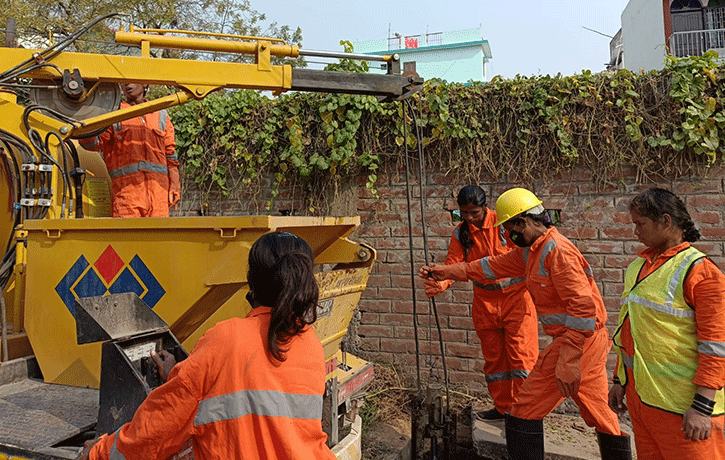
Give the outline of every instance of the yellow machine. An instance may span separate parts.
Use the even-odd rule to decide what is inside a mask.
[[[0,167],[5,186],[0,188],[0,241],[8,243],[0,267],[2,340],[0,346],[4,363],[34,354],[45,382],[97,389],[100,381],[100,344],[76,344],[75,299],[132,291],[159,315],[186,349],[190,351],[202,334],[219,320],[247,314],[250,308],[246,301],[246,259],[252,243],[263,233],[282,230],[296,234],[311,244],[317,264],[328,268],[317,274],[321,292],[316,328],[328,361],[330,394],[328,432],[332,441],[337,444],[340,415],[351,405],[351,396],[371,379],[371,365],[339,350],[375,258],[374,249],[346,239],[359,223],[359,218],[279,217],[275,216],[112,219],[110,215],[110,180],[105,165],[97,154],[79,149],[70,140],[99,133],[113,123],[201,98],[221,88],[270,90],[277,94],[290,90],[371,94],[389,101],[402,99],[421,87],[421,78],[401,75],[398,56],[372,57],[388,62],[387,76],[308,70],[272,64],[272,56],[295,57],[302,55],[365,58],[369,56],[304,51],[277,40],[164,30],[134,30],[117,32],[116,42],[141,47],[141,56],[96,55],[47,50],[0,48]],[[170,85],[180,89],[176,94],[120,110],[118,81]],[[255,63],[217,62],[152,58],[149,50],[154,47],[251,54]],[[9,87],[31,81],[32,104],[21,105]],[[0,453],[21,456],[35,451],[33,446],[4,451],[5,440],[0,439]],[[358,458],[359,443],[338,453],[339,458]],[[84,431],[78,427],[71,437]]]

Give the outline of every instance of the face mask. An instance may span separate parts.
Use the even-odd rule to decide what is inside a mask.
[[[522,232],[520,232],[513,230],[509,230],[508,233],[510,238],[517,246],[522,247],[529,247],[531,243],[527,243],[524,236]]]

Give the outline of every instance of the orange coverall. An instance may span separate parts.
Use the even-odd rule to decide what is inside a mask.
[[[484,371],[488,389],[497,410],[502,414],[510,411],[520,387],[533,368],[538,356],[538,330],[535,308],[522,278],[474,283],[474,295],[472,307],[472,316],[476,332],[480,340],[484,359]],[[495,226],[497,219],[496,212],[487,208],[482,228],[469,224],[470,236],[473,243],[467,254],[457,236],[462,224],[457,227],[450,242],[445,264],[452,264],[476,260],[484,257],[506,253],[514,246],[506,239],[503,227]]]
[[[178,192],[180,188],[178,167],[179,163],[175,150],[174,128],[165,110],[161,110],[117,123],[96,137],[79,141],[81,145],[88,150],[101,151],[112,180],[112,217],[169,217],[169,191],[174,190]],[[131,106],[126,102],[122,102],[120,108],[123,109]]]
[[[712,417],[712,431],[709,439],[695,442],[686,440],[682,431],[683,416],[645,405],[636,393],[633,371],[627,368],[626,403],[632,422],[638,458],[657,459],[725,460],[725,438],[723,434],[725,416]],[[694,308],[698,342],[725,342],[725,277],[713,262],[706,258],[700,263],[693,265],[684,282],[683,289],[684,300]],[[725,385],[725,358],[700,352],[694,382],[697,386],[718,389]],[[639,281],[653,272],[674,255],[691,245],[686,242],[667,250],[652,260],[654,249],[648,248],[637,255],[645,259],[645,263],[638,277]],[[627,354],[632,357],[634,353],[629,316],[620,327],[621,344]]]
[[[132,421],[124,425],[114,434],[103,436],[90,452],[90,459],[165,459],[176,452],[191,436],[196,460],[225,459],[260,459],[271,460],[310,459],[335,460],[335,456],[327,446],[321,422],[323,394],[325,390],[325,362],[322,346],[314,331],[308,326],[286,344],[286,360],[282,362],[271,361],[268,352],[267,337],[270,321],[270,308],[258,306],[243,319],[236,318],[218,323],[203,336],[187,359],[174,366],[166,383],[152,391],[136,412]]]
[[[607,355],[611,345],[605,325],[607,314],[590,266],[575,246],[552,226],[528,248],[517,248],[507,253],[471,262],[466,266],[468,279],[481,282],[506,277],[526,277],[526,286],[532,297],[545,332],[553,338],[552,343],[540,353],[536,365],[522,386],[510,414],[521,419],[541,420],[564,400],[556,384],[556,369],[561,355],[567,362],[574,362],[578,357],[581,379],[578,392],[573,397],[585,422],[605,434],[621,435],[617,416],[608,407],[608,381],[606,367]]]

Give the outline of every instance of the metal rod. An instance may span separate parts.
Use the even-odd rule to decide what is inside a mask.
[[[299,49],[299,56],[309,56],[333,58],[346,59],[352,59],[372,61],[381,61],[386,62],[392,60],[398,60],[399,58],[397,54],[391,55],[376,55],[358,54],[341,52],[309,50]]]
[[[7,328],[7,321],[6,306],[3,293],[0,291],[0,325],[2,328],[1,337],[2,357],[1,361],[4,362],[8,361],[9,357],[8,347]]]

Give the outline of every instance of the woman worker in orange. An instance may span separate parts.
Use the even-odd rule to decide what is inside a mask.
[[[325,387],[325,363],[322,345],[310,325],[315,321],[319,290],[314,277],[312,251],[306,242],[288,232],[264,234],[253,245],[249,254],[248,279],[253,310],[245,317],[222,321],[207,331],[187,359],[173,366],[166,383],[151,392],[135,413],[133,420],[114,433],[89,442],[79,459],[166,459],[176,452],[191,436],[195,459],[262,459],[269,460],[310,459],[335,460],[335,456],[327,446],[321,423],[323,398]],[[162,378],[168,368],[170,354],[164,352],[154,355]]]
[[[636,235],[645,248],[627,269],[618,326],[613,338],[618,362],[609,396],[610,407],[617,412],[629,412],[632,422],[638,458],[653,460],[725,460],[725,439],[723,435],[725,368],[725,277],[715,264],[690,244],[700,237],[683,202],[670,191],[658,187],[642,192],[633,199],[629,207]]]
[[[553,338],[552,343],[540,353],[536,365],[522,386],[510,413],[506,415],[506,439],[511,460],[544,459],[543,419],[567,397],[572,397],[579,407],[582,417],[587,424],[596,428],[602,460],[631,459],[629,437],[621,435],[617,416],[607,406],[608,383],[605,363],[611,346],[606,327],[606,310],[589,265],[576,247],[553,227],[548,214],[537,197],[527,189],[515,188],[504,192],[497,201],[498,225],[503,225],[518,248],[507,253],[461,264],[423,266],[419,274],[425,278],[483,281],[511,277],[524,277],[545,332]]]
[[[480,340],[484,359],[484,372],[488,390],[494,402],[494,408],[477,414],[477,418],[485,420],[503,419],[505,413],[510,411],[520,387],[534,366],[538,355],[538,330],[535,311],[531,297],[525,287],[524,279],[520,277],[494,281],[474,282],[474,295],[472,309],[472,316],[476,332]],[[457,201],[463,222],[453,231],[445,264],[452,264],[476,260],[486,256],[502,254],[512,249],[502,227],[496,225],[497,217],[495,212],[487,208],[485,191],[479,186],[467,185],[458,192]],[[426,293],[429,297],[444,291],[453,283],[449,280],[437,281],[426,277],[425,284]]]

